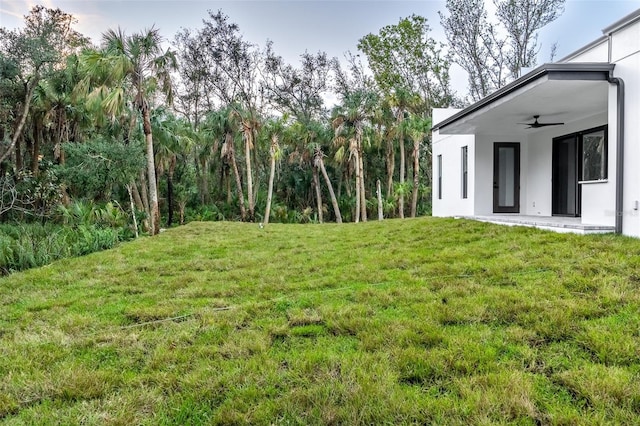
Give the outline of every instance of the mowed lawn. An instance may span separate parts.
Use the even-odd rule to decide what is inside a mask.
[[[191,224],[98,253],[0,279],[0,424],[63,424],[103,425],[178,424],[640,424],[640,240],[614,236],[578,236],[450,219],[424,218],[337,225],[259,225],[224,222]]]

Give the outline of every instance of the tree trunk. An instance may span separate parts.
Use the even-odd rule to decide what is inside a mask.
[[[21,149],[23,137],[20,134],[16,141],[15,147],[15,171],[17,172],[22,171],[23,167],[22,149]]]
[[[144,224],[146,230],[150,233],[150,214],[149,199],[148,195],[146,178],[143,169],[140,173],[141,193],[141,197],[143,204],[146,217]]]
[[[383,206],[381,190],[381,184],[379,178],[376,183],[376,189],[378,204],[378,221],[382,221],[384,217],[383,212]]]
[[[416,217],[417,211],[417,206],[419,187],[419,159],[420,141],[418,139],[414,142],[413,159],[414,157],[413,175],[413,189],[412,193],[411,216],[412,218]]]
[[[364,166],[362,144],[361,139],[358,145],[359,154],[358,157],[358,162],[359,160],[358,166],[360,170],[359,175],[360,173],[360,183],[361,187],[360,191],[361,201],[360,205],[361,207],[361,218],[363,222],[367,222],[367,202],[365,189],[364,174]]]
[[[202,163],[201,174],[201,192],[200,196],[202,204],[208,204],[210,201],[209,192],[209,161],[205,159]]]
[[[268,191],[266,203],[266,207],[264,216],[263,221],[265,225],[269,223],[273,189],[273,185],[275,172],[275,158],[277,146],[272,140],[272,144],[270,150],[270,170],[268,186]]]
[[[130,188],[131,188],[134,201],[136,208],[140,211],[145,211],[144,205],[141,198],[136,184],[134,180],[129,183]]]
[[[395,170],[395,155],[394,148],[392,140],[389,140],[387,146],[387,198],[391,198],[393,191],[393,182]]]
[[[242,221],[246,221],[247,217],[244,201],[244,196],[242,188],[242,184],[239,172],[235,158],[235,149],[234,151],[232,136],[228,133],[226,142],[230,145],[227,145],[228,149],[227,154],[231,164],[234,174],[236,182],[237,193],[238,195]]]
[[[313,181],[315,189],[316,197],[316,202],[318,213],[318,217],[319,223],[323,223],[323,215],[321,189],[319,184],[318,169],[315,165],[312,169],[312,173]]]
[[[227,203],[229,206],[232,202],[232,200],[231,177],[229,171],[229,166],[225,165],[223,174],[224,173],[226,185]]]
[[[35,177],[38,175],[39,167],[39,161],[40,149],[42,134],[42,117],[40,116],[33,119],[33,141],[31,157],[31,164],[30,168],[33,176]]]
[[[173,222],[173,177],[170,171],[167,175],[167,206],[168,210],[167,227],[171,227]]]
[[[132,218],[134,226],[135,237],[138,238],[139,234],[138,230],[138,226],[136,216],[136,210],[134,204],[134,198],[132,194],[132,184],[127,184],[126,187],[129,195]]]
[[[401,186],[400,191],[398,205],[399,218],[404,218],[404,195],[405,187],[404,189],[405,177],[405,154],[404,139],[399,140],[400,150],[400,176],[399,181]]]
[[[356,149],[353,154],[354,155],[355,173],[355,179],[356,183],[355,187],[356,193],[355,219],[355,223],[359,223],[360,219],[360,214],[361,208],[360,210],[361,196],[360,192],[361,190],[360,176],[359,157],[358,150]]]
[[[147,160],[147,168],[149,192],[150,216],[150,231],[151,235],[156,235],[159,233],[160,225],[160,217],[158,201],[158,195],[156,181],[156,176],[154,150],[150,119],[150,112],[148,107],[146,104],[141,107],[143,119],[143,130],[145,135]]]
[[[336,218],[336,223],[342,223],[342,219],[338,203],[330,180],[329,179],[324,163],[323,159],[323,155],[322,151],[318,150],[316,154],[318,163],[322,174],[324,178],[329,191],[332,204]]]
[[[249,215],[249,221],[253,221],[255,213],[255,202],[253,194],[252,163],[251,165],[251,148],[253,144],[253,131],[251,125],[247,123],[243,123],[245,144],[245,161],[246,165],[247,187],[247,192]]]
[[[25,88],[25,96],[23,102],[23,108],[20,119],[16,127],[10,144],[6,151],[0,156],[0,163],[6,160],[7,157],[12,153],[21,134],[24,126],[26,122],[33,92],[38,82],[38,77],[34,76],[30,81],[24,84]]]
[[[58,113],[57,126],[54,136],[54,161],[60,165],[64,165],[65,161],[64,151],[62,147],[62,138],[63,130],[65,127],[66,118],[66,114],[62,108]]]
[[[179,205],[180,224],[180,225],[184,225],[185,214],[186,206],[186,201],[181,201],[180,200]]]

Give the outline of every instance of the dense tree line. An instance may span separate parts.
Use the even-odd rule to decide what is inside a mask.
[[[160,228],[193,219],[296,222],[365,221],[372,217],[412,217],[430,212],[431,185],[430,120],[432,108],[460,104],[451,91],[449,69],[458,58],[431,37],[427,19],[414,15],[361,38],[358,47],[367,63],[350,53],[343,62],[322,52],[301,54],[297,64],[288,64],[269,42],[262,47],[244,40],[239,28],[221,11],[210,11],[201,28],[184,29],[167,41],[156,27],[129,35],[120,29],[108,29],[97,46],[73,29],[74,17],[60,10],[35,6],[25,18],[23,29],[0,29],[0,213],[3,221],[61,221],[72,205],[98,204],[121,210],[132,233],[157,233]]]

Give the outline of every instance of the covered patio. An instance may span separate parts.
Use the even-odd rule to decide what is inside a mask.
[[[572,232],[581,234],[619,232],[619,215],[622,185],[621,178],[621,139],[618,131],[622,100],[612,78],[615,65],[608,63],[561,63],[542,65],[519,79],[467,108],[449,114],[438,121],[434,128],[434,175],[436,179],[433,208],[434,216],[453,216],[509,225],[529,226],[561,232]]]

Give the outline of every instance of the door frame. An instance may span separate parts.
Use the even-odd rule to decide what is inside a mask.
[[[520,213],[520,142],[494,142],[493,169],[493,213]],[[499,164],[499,154],[500,148],[514,148],[514,192],[513,194],[514,206],[499,206],[499,173],[500,169]]]
[[[582,150],[582,143],[579,132],[552,138],[552,169],[551,198],[552,216],[571,217],[581,217],[581,189],[579,183],[582,172],[580,157]],[[569,160],[573,161],[573,169],[575,172],[575,179],[568,183],[568,176],[565,176],[568,185],[572,185],[574,196],[572,201],[574,213],[561,211],[558,202],[559,191],[566,192],[569,188],[560,188],[559,179],[555,179],[559,173],[569,174],[565,169],[567,164],[559,164],[559,150],[558,143],[572,139],[575,156]]]

